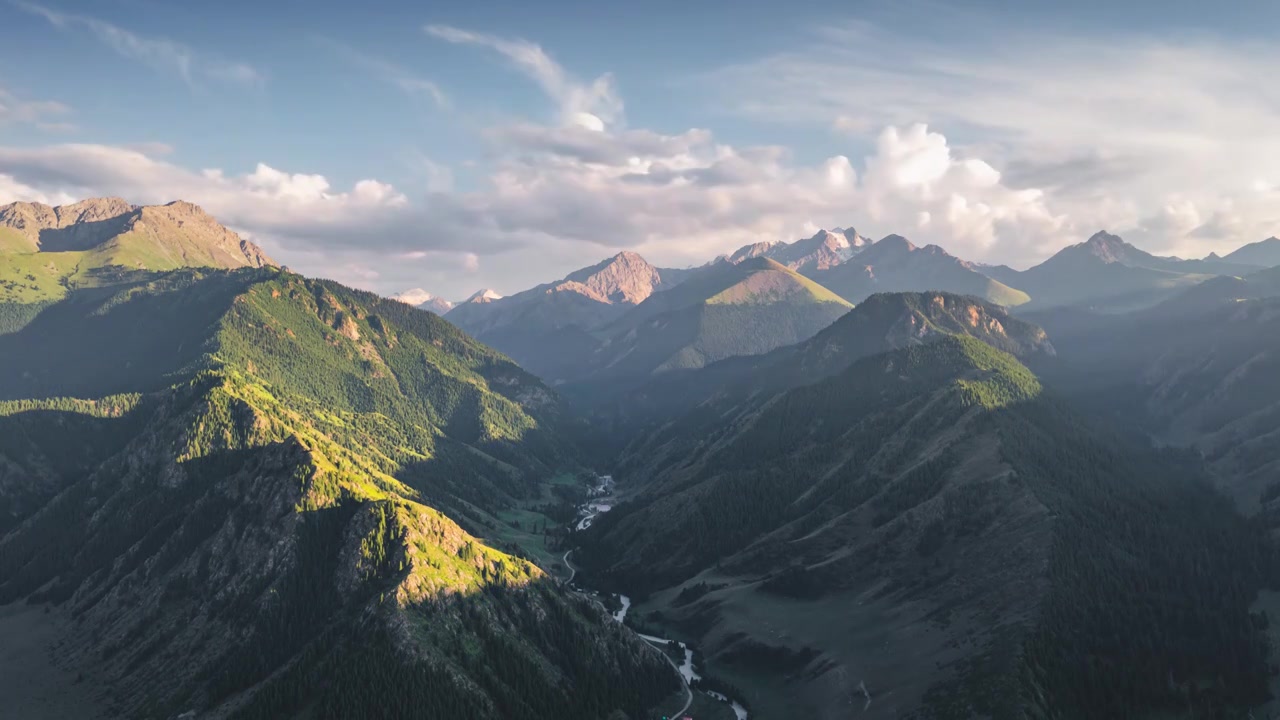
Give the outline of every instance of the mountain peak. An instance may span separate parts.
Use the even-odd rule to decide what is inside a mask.
[[[219,267],[226,268],[276,266],[275,262],[257,246],[225,227],[198,206],[182,200],[163,205],[137,206],[117,197],[102,197],[52,207],[39,203],[14,203],[0,208],[0,229],[16,231],[18,240],[4,243],[5,251],[21,253],[90,252],[94,255],[80,262],[82,269],[113,266],[131,270],[166,270],[181,267]]]
[[[442,316],[454,307],[454,303],[439,297],[421,288],[415,288],[391,296],[391,299],[425,310],[430,311]]]
[[[851,247],[861,247],[867,245],[869,241],[858,233],[856,229],[852,227],[846,228],[838,228],[834,231],[841,233],[846,239]]]
[[[1085,242],[1078,246],[1094,257],[1099,259],[1106,263],[1129,263],[1137,249],[1130,245],[1121,238],[1104,230],[1100,230],[1094,234]]]
[[[433,294],[421,288],[414,288],[391,296],[391,299],[396,300],[411,305],[418,305],[436,298]]]
[[[741,247],[726,259],[730,262],[736,264],[748,259],[766,255],[772,250],[783,243],[779,241],[762,241]]]
[[[874,245],[881,249],[898,249],[908,251],[913,251],[919,249],[905,237],[897,234],[890,234],[877,241]]]
[[[41,230],[60,230],[79,223],[101,222],[124,216],[136,210],[136,206],[116,197],[86,199],[65,205],[51,206],[37,202],[16,202],[0,207],[0,227],[8,227],[25,235],[34,243],[39,243]]]
[[[807,240],[814,242],[831,243],[843,246],[847,241],[842,234],[838,234],[832,231],[825,229],[820,229]]]
[[[737,264],[751,258],[766,257],[774,260],[790,269],[803,272],[823,270],[842,264],[868,243],[852,229],[846,230],[837,228],[833,230],[820,229],[811,236],[794,242],[766,241],[744,246],[728,257],[729,262]]]
[[[576,271],[565,277],[564,282],[581,284],[590,292],[612,303],[637,304],[651,295],[663,283],[659,271],[639,254],[631,251],[622,251],[596,265]]]
[[[480,290],[473,294],[464,301],[466,303],[486,303],[504,298],[502,295],[491,289],[486,288]]]
[[[1086,241],[1087,244],[1094,245],[1104,245],[1123,244],[1124,242],[1120,237],[1109,232],[1104,229],[1096,232]]]
[[[1280,265],[1280,239],[1272,235],[1266,239],[1247,244],[1229,253],[1222,259],[1229,262],[1247,265],[1262,268],[1268,268]]]

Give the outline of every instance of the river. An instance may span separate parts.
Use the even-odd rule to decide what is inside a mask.
[[[616,501],[613,496],[614,482],[611,475],[598,476],[601,483],[591,490],[587,501],[580,505],[574,526],[578,531],[588,529],[596,517],[611,510]],[[686,705],[672,716],[679,717],[687,711],[693,700],[693,682],[702,679],[693,666],[694,650],[683,642],[674,641],[684,654],[683,662],[678,665],[667,655],[661,646],[669,646],[673,641],[669,639],[636,633],[639,637],[659,651],[678,672],[684,683],[687,695]],[[720,693],[708,691],[700,691],[708,696],[731,706],[737,720],[747,720],[748,712],[739,702]],[[614,621],[623,624],[633,602],[627,595],[617,595],[621,608],[611,614]],[[570,573],[566,583],[571,585],[578,572],[569,561],[571,550],[564,553],[563,560]]]

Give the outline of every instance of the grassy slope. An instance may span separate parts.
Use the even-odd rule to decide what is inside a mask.
[[[979,296],[992,302],[1007,307],[1016,307],[1030,302],[1032,298],[1024,291],[1010,287],[991,278]]]
[[[610,338],[599,352],[600,378],[641,378],[653,372],[699,367],[728,357],[759,354],[807,339],[847,311],[851,305],[818,284],[770,260],[758,258],[733,266],[727,264],[646,300],[608,329]]]

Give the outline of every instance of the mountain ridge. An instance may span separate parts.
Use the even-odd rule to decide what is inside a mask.
[[[937,290],[977,296],[1001,305],[1018,306],[1031,299],[1022,291],[1008,286],[977,271],[970,264],[951,255],[937,245],[918,247],[901,235],[891,234],[865,247],[845,263],[812,273],[812,278],[855,304],[877,292],[913,292]]]
[[[171,717],[188,712],[246,719],[312,716],[319,701],[322,717],[353,717],[375,702],[384,717],[435,715],[476,719],[570,717],[591,720],[617,709],[638,714],[675,689],[675,676],[657,654],[522,556],[541,546],[510,543],[499,515],[541,497],[541,479],[574,462],[572,449],[558,433],[559,402],[538,380],[434,315],[367,293],[273,269],[180,270],[120,286],[73,291],[17,332],[0,337],[0,421],[21,436],[57,415],[65,457],[34,485],[13,484],[11,468],[48,465],[48,452],[0,442],[0,509],[19,514],[0,523],[0,603],[23,599],[58,606],[69,620],[58,657],[111,688],[111,710],[128,715]],[[67,351],[113,337],[88,369]]]
[[[61,206],[17,202],[0,207],[0,255],[6,259],[4,273],[0,275],[0,302],[27,303],[55,300],[64,296],[70,287],[116,283],[134,273],[163,271],[186,267],[274,267],[278,264],[256,245],[225,227],[198,206],[181,200],[154,206],[134,206],[118,198],[98,198]]]
[[[1186,674],[1150,676],[1125,661],[1095,672],[1082,658],[1126,656],[1132,646],[1110,644],[1107,623],[1134,597],[1148,598],[1144,611],[1175,618],[1183,606],[1156,599],[1146,582],[1185,587],[1217,608],[1201,620],[1245,619],[1260,576],[1250,575],[1248,559],[1227,574],[1242,584],[1227,592],[1183,562],[1229,534],[1259,560],[1268,553],[1201,478],[1154,452],[1099,433],[1043,391],[1035,375],[1012,356],[972,337],[948,337],[860,358],[833,376],[777,392],[746,389],[675,419],[629,449],[619,472],[639,487],[634,497],[593,523],[582,559],[593,579],[647,599],[636,608],[693,637],[716,668],[765,712],[819,715],[846,707],[860,685],[872,699],[869,717],[1021,717],[1030,709],[1069,716],[1120,717],[1185,696]],[[1243,628],[1215,652],[1241,659],[1237,701],[1257,702],[1267,694],[1255,631]],[[1126,638],[1142,636],[1163,644],[1160,657],[1195,663],[1183,640],[1157,640],[1165,625],[1151,632],[1127,625]],[[1167,700],[1107,691],[1119,672]],[[1176,527],[1151,518],[1158,511],[1187,518]],[[1244,558],[1228,552],[1218,556],[1224,567]],[[1132,536],[1119,528],[1144,526]]]

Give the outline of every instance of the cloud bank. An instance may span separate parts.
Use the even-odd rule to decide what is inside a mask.
[[[385,181],[367,179],[339,189],[323,175],[267,166],[234,170],[183,168],[147,148],[70,144],[26,148],[0,147],[0,201],[116,194],[144,204],[182,198],[199,203],[297,268],[390,293],[418,285],[455,299],[484,284],[509,293],[627,248],[669,265],[695,264],[748,242],[797,238],[814,226],[853,225],[874,238],[894,231],[970,259],[1026,266],[1104,226],[1148,249],[1203,256],[1277,233],[1280,137],[1268,130],[1280,119],[1280,96],[1250,64],[1280,66],[1280,50],[1195,44],[1093,43],[1021,35],[997,44],[974,30],[974,48],[962,52],[858,24],[818,30],[805,49],[720,69],[700,79],[715,103],[760,122],[807,126],[828,138],[833,151],[823,160],[799,162],[786,146],[731,146],[703,127],[670,134],[625,126],[624,104],[610,75],[581,81],[536,44],[438,24],[425,27],[427,39],[494,52],[541,89],[553,109],[552,121],[518,120],[480,130],[491,158],[472,182],[457,183],[452,169],[420,157],[429,192],[413,198]],[[411,77],[406,70],[378,61],[368,67],[392,82]]]

